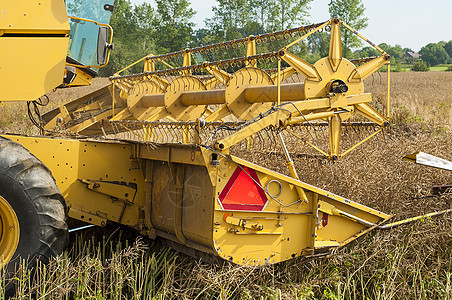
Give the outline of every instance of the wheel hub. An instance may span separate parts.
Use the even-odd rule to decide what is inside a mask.
[[[12,257],[15,252],[18,245],[19,240],[20,232],[19,222],[14,210],[8,202],[4,198],[0,196],[0,267],[4,266]]]

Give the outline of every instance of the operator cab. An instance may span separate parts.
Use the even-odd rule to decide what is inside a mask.
[[[113,9],[114,0],[66,0],[67,13],[69,18],[70,29],[69,38],[70,38],[66,62],[66,70],[64,80],[65,86],[72,86],[89,85],[92,79],[98,75],[99,68],[105,66],[108,61],[109,53],[113,46],[111,42],[112,34],[112,30],[109,24]]]

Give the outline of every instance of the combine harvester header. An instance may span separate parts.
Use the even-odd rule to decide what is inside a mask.
[[[90,161],[99,169],[110,170],[107,181],[89,173],[85,179],[75,172],[68,182],[74,182],[69,189],[62,189],[70,207],[69,216],[81,219],[82,213],[89,213],[93,219],[111,220],[138,228],[151,237],[159,236],[171,241],[176,248],[183,248],[192,254],[207,253],[240,264],[260,265],[278,262],[299,256],[321,253],[344,245],[386,221],[390,216],[302,182],[293,164],[292,153],[299,153],[301,144],[309,146],[327,159],[336,160],[380,132],[389,120],[371,106],[372,96],[364,91],[363,80],[389,62],[389,55],[366,39],[382,56],[350,61],[342,57],[341,27],[360,35],[337,18],[323,23],[155,56],[150,55],[133,64],[144,62],[144,71],[138,74],[121,75],[127,68],[110,78],[112,85],[43,115],[46,131],[83,136],[105,136],[109,148],[124,148],[122,156],[102,155],[102,161]],[[76,189],[90,190],[112,196],[108,190],[114,182],[123,182],[135,196],[125,202],[122,210],[112,212],[100,200],[90,206],[71,198]],[[239,153],[266,149],[283,153],[290,176],[286,176],[238,157]],[[304,46],[302,41],[322,31],[330,32],[329,55],[312,65],[298,56]],[[368,134],[352,145],[342,141],[341,136],[353,132],[356,125]],[[136,163],[137,171],[118,168],[130,161],[130,152]],[[74,147],[81,149],[94,142],[80,141]],[[110,139],[129,140],[126,144],[111,143]],[[124,173],[134,173],[133,180],[126,180]],[[323,142],[318,140],[319,133],[326,137]],[[111,174],[122,174],[120,178],[111,178]],[[81,155],[78,164],[85,166]]]
[[[292,158],[309,148],[319,156],[332,161],[339,159],[382,131],[388,123],[390,58],[388,54],[337,18],[323,23],[190,49],[162,55],[148,55],[111,77],[111,85],[60,107],[43,115],[43,129],[50,135],[76,136],[80,139],[33,138],[9,136],[32,151],[51,169],[66,200],[70,217],[100,226],[109,221],[127,225],[152,238],[160,237],[170,242],[172,246],[195,256],[208,255],[244,265],[261,265],[280,262],[296,257],[328,253],[377,227],[388,228],[393,225],[381,225],[391,216],[305,183],[295,168]],[[342,56],[341,29],[350,30],[380,52],[380,56],[349,61]],[[386,115],[375,109],[371,94],[366,92],[363,81],[386,64],[388,68],[388,100],[385,105]],[[330,37],[328,56],[312,64],[300,58],[305,39],[325,31]],[[249,154],[281,153],[288,176],[243,159]],[[129,75],[121,75],[139,63],[144,63],[143,72]],[[52,144],[53,153],[43,153],[41,144]],[[105,137],[93,141],[90,137]]]

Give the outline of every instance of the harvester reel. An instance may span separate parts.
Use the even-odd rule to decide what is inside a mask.
[[[342,156],[376,134],[372,133],[357,143],[351,141],[346,147],[341,136],[347,134],[343,129],[346,121],[356,128],[366,119],[380,129],[388,123],[389,103],[386,117],[371,106],[372,96],[364,91],[364,80],[385,65],[389,65],[389,56],[385,51],[336,18],[323,23],[229,41],[218,44],[207,45],[166,54],[147,56],[143,73],[129,75],[116,75],[111,78],[114,88],[128,94],[126,107],[114,107],[122,111],[111,118],[110,132],[141,130],[162,121],[168,121],[185,132],[194,126],[180,123],[190,122],[195,123],[200,119],[213,126],[222,126],[222,122],[237,122],[242,124],[228,128],[228,135],[267,116],[267,121],[252,125],[252,129],[240,132],[226,144],[232,145],[258,134],[262,130],[282,131],[289,126],[308,125],[312,128],[322,122],[328,124],[328,141],[324,143],[307,131],[296,137],[305,142],[309,139],[313,143],[307,143],[323,156],[334,159]],[[329,29],[331,34],[328,55],[312,64],[301,58],[297,46],[303,39]],[[343,57],[341,34],[342,29],[351,31],[380,52],[382,56],[365,58],[351,61]],[[188,135],[184,134],[184,143],[202,143],[202,138],[197,135],[208,127],[197,123],[198,128]],[[99,126],[101,117],[80,128],[96,130],[105,135],[105,122]],[[355,122],[350,122],[357,113],[364,117]],[[201,63],[193,64],[191,59],[201,56]],[[159,137],[168,133],[164,130]],[[98,112],[108,114],[102,110]]]
[[[258,86],[275,85],[269,74],[265,71],[261,69],[249,66],[239,70],[233,74],[225,91],[226,104],[230,112],[238,119],[247,121],[253,119],[258,116],[258,115],[267,111],[273,106],[273,102],[263,102],[251,103],[245,100],[244,91],[251,86]],[[264,93],[258,96],[263,99],[269,97]]]
[[[321,98],[327,98],[330,93],[332,93],[330,87],[332,83],[339,80],[344,82],[348,89],[344,94],[353,95],[364,93],[364,85],[362,81],[351,82],[343,79],[348,79],[355,71],[356,67],[348,60],[342,57],[336,71],[333,68],[328,57],[326,57],[321,59],[314,64],[314,67],[320,75],[320,81],[307,78],[304,86],[306,99]]]
[[[182,76],[174,79],[168,87],[164,98],[165,108],[171,117],[178,121],[185,121],[194,120],[200,118],[206,110],[206,105],[184,105],[181,95],[185,92],[196,91],[203,91],[207,90],[205,86],[202,81],[195,77],[191,76]]]
[[[127,106],[130,112],[134,118],[139,119],[145,119],[151,115],[152,109],[148,109],[148,107],[144,106],[143,102],[141,101],[141,97],[143,93],[149,95],[159,94],[163,94],[164,92],[163,88],[158,84],[154,82],[150,81],[145,81],[134,85],[130,91],[127,98]]]

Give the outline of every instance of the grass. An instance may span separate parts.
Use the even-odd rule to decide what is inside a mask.
[[[412,72],[412,65],[400,64],[391,64],[391,72]],[[437,72],[450,71],[452,67],[452,65],[451,65],[444,64],[436,66],[430,67],[429,71],[432,72]],[[386,72],[387,70],[387,66],[383,66],[380,70],[382,72]]]
[[[334,255],[322,258],[296,259],[267,267],[257,268],[229,265],[208,265],[178,253],[155,242],[138,237],[135,233],[114,228],[91,230],[71,236],[71,246],[62,256],[53,259],[48,266],[40,265],[34,277],[22,267],[14,280],[18,290],[17,299],[452,299],[452,216],[448,214],[437,218],[430,218],[384,231],[374,231],[336,251]],[[452,173],[415,165],[401,160],[402,156],[420,150],[452,161],[452,111],[450,95],[452,88],[452,72],[438,72],[418,73],[410,72],[392,74],[392,97],[391,128],[378,138],[370,141],[332,165],[312,158],[297,158],[295,164],[304,181],[385,212],[396,215],[394,221],[425,213],[449,208],[452,198],[451,194],[431,197],[430,185],[451,184]],[[365,81],[366,90],[372,93],[375,106],[381,111],[385,111],[386,96],[385,77],[376,75]],[[281,156],[268,156],[255,153],[245,153],[243,157],[280,172],[287,172]],[[10,131],[28,122],[24,117],[16,117],[13,110],[3,114]],[[0,300],[5,282],[0,279]]]
[[[90,233],[77,235],[74,239],[71,250],[52,260],[49,265],[40,265],[34,277],[24,268],[20,269],[15,279],[17,291],[16,299],[294,299],[452,299],[452,254],[448,229],[443,226],[450,226],[450,221],[437,219],[418,223],[385,232],[374,232],[342,249],[330,257],[313,259],[297,259],[276,265],[258,268],[229,265],[207,265],[175,252],[154,242],[142,240],[131,233],[110,229],[106,237],[92,237]]]
[[[430,71],[437,72],[446,71],[448,68],[448,66],[432,66],[434,67],[430,67]]]

